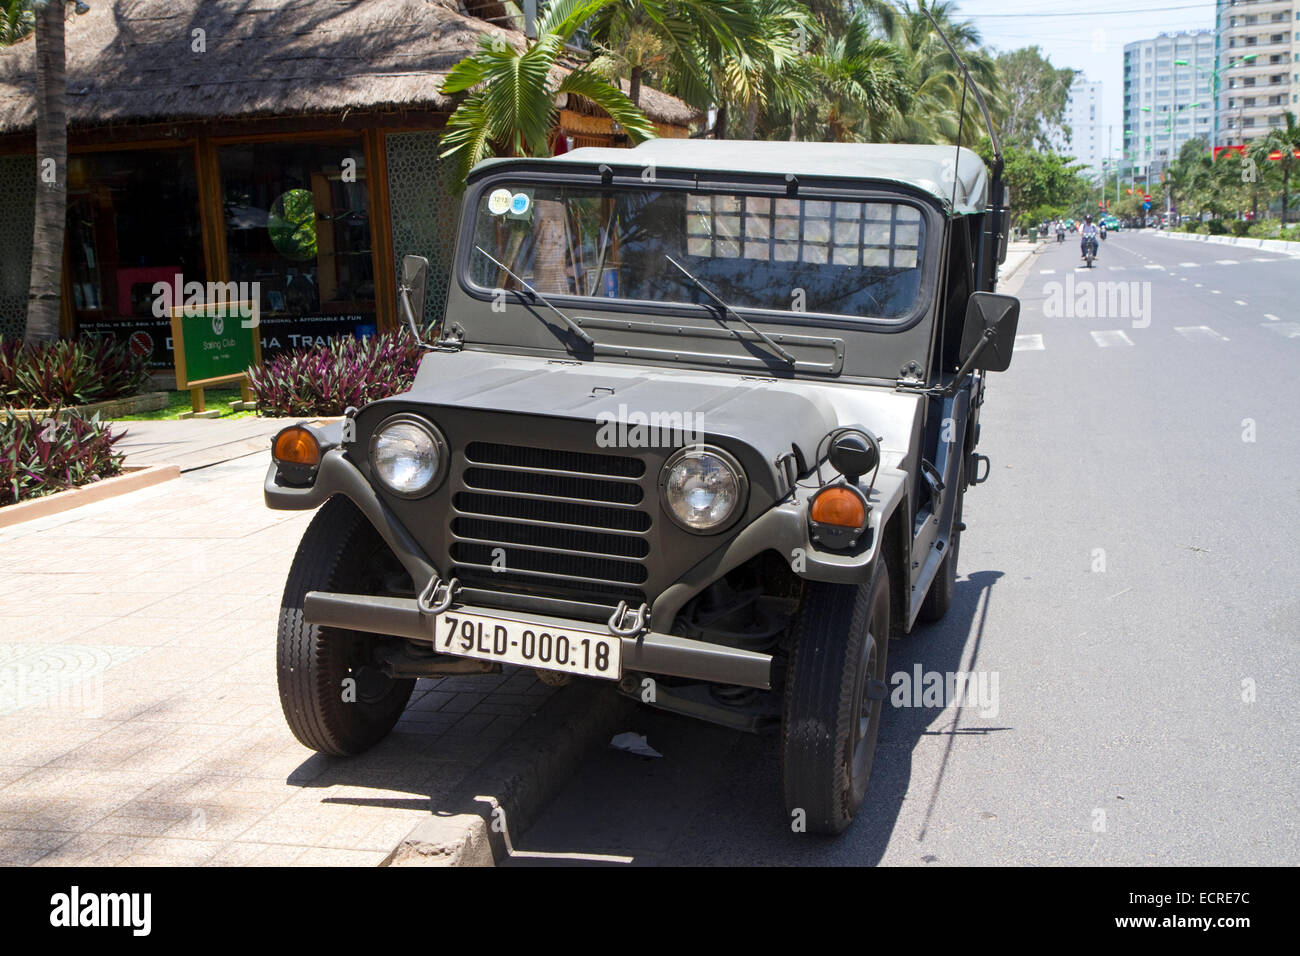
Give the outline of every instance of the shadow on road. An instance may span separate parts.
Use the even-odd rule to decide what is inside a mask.
[[[899,835],[919,848],[915,862],[928,862],[923,846],[950,759],[962,736],[1000,732],[1008,727],[961,727],[961,710],[930,706],[888,707],[882,723],[871,785],[859,819],[842,838],[826,838],[792,831],[781,805],[779,746],[775,736],[754,737],[642,707],[627,730],[646,734],[650,744],[663,752],[663,758],[641,758],[607,749],[591,756],[532,828],[514,841],[520,852],[509,865],[642,865],[667,864],[794,865],[802,864],[875,865],[892,841],[905,800],[925,802],[923,820],[916,834]],[[890,646],[889,674],[912,673],[918,663],[925,672],[978,671],[989,599],[1002,571],[983,571],[958,581],[951,609],[941,623],[920,627]],[[923,737],[946,737],[939,769],[931,780],[913,779],[913,752]]]

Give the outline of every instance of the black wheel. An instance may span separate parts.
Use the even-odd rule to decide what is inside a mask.
[[[391,679],[377,664],[376,651],[393,638],[308,624],[303,619],[303,599],[312,590],[373,594],[410,593],[410,579],[369,522],[349,499],[336,495],[323,505],[308,526],[293,561],[282,600],[277,637],[277,670],[280,697],[285,718],[295,737],[306,746],[325,754],[344,756],[362,753],[388,734],[400,716],[413,690],[415,679]]]
[[[784,800],[792,820],[801,810],[809,832],[838,835],[849,826],[863,802],[871,772],[877,735],[887,689],[886,673],[890,623],[889,575],[884,560],[879,560],[869,585],[839,585],[814,582],[807,586],[803,609],[796,623],[786,686],[781,739]]]
[[[919,610],[918,617],[923,622],[932,623],[941,620],[946,614],[954,597],[961,538],[964,496],[964,461],[959,467],[956,485],[958,497],[947,552]]]

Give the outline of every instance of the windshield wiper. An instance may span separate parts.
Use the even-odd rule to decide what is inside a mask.
[[[582,340],[585,344],[594,349],[595,343],[591,336],[576,322],[561,311],[528,283],[509,269],[509,268],[486,252],[481,246],[475,246],[476,250],[501,269],[536,299],[560,317],[568,328]],[[523,298],[519,290],[509,290],[515,292]]]
[[[724,310],[740,322],[758,338],[773,350],[788,363],[793,365],[797,361],[795,357],[763,332],[755,327],[699,279],[670,256],[664,257],[696,286]]]

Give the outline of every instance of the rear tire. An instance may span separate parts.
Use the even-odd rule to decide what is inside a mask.
[[[873,763],[876,740],[887,688],[887,656],[890,628],[890,586],[886,562],[878,559],[869,585],[807,584],[802,612],[796,622],[787,679],[781,737],[783,790],[786,808],[793,822],[801,810],[808,832],[839,835],[849,826],[863,803]]]
[[[309,624],[303,620],[303,598],[312,590],[373,594],[390,592],[394,579],[409,581],[378,533],[350,500],[336,495],[323,505],[308,526],[293,561],[282,600],[277,639],[277,675],[283,714],[294,736],[306,746],[324,754],[343,756],[361,754],[387,735],[399,719],[414,688],[415,679],[390,679],[377,664],[375,652],[383,643],[399,639]]]

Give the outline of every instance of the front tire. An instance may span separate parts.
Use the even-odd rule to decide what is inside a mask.
[[[350,500],[336,495],[321,507],[306,530],[292,564],[282,600],[277,639],[277,677],[282,708],[289,727],[300,743],[321,753],[338,756],[360,755],[388,734],[399,719],[414,688],[415,679],[393,679],[384,673],[375,653],[387,642],[398,639],[310,624],[303,620],[303,598],[312,590],[373,594],[404,590],[410,581],[376,531]]]
[[[796,623],[787,680],[781,738],[783,791],[787,812],[796,821],[801,811],[809,832],[839,835],[849,826],[865,799],[887,687],[887,657],[890,629],[890,593],[888,569],[883,559],[878,560],[869,585],[843,585],[809,582],[802,611]]]

